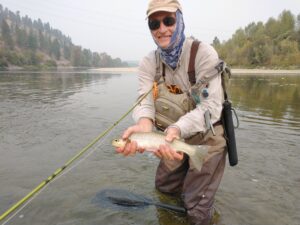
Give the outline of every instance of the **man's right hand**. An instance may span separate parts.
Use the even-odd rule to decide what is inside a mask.
[[[132,126],[125,130],[121,138],[125,140],[129,138],[131,134],[138,132],[151,132],[153,128],[153,123],[151,119],[147,118],[141,118],[137,124]],[[125,155],[123,156],[134,155],[138,150],[138,152],[143,153],[145,149],[141,148],[140,149],[135,141],[130,141],[132,142],[127,142],[127,143],[124,148],[116,148],[116,152]]]

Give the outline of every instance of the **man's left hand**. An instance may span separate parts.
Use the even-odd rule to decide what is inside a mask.
[[[183,154],[182,152],[177,152],[171,148],[169,144],[168,143],[172,143],[175,139],[179,139],[180,137],[180,129],[176,127],[172,127],[172,126],[167,128],[165,140],[167,143],[167,144],[160,145],[158,150],[153,153],[159,158],[162,159],[171,160],[175,160],[180,161],[182,160],[184,155]]]

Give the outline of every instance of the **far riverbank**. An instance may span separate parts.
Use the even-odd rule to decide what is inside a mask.
[[[300,70],[282,70],[262,69],[232,69],[231,68],[232,74],[249,75],[300,75]],[[139,68],[135,67],[125,67],[123,68],[103,68],[91,69],[88,71],[96,72],[115,73],[128,73],[137,72]]]

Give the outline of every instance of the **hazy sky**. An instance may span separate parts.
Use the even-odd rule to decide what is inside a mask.
[[[147,26],[146,15],[146,11],[148,0],[42,0],[0,0],[0,4],[14,12],[20,11],[21,16],[27,15],[33,19],[41,19],[44,23],[49,22],[52,27],[61,30],[65,35],[70,36],[74,44],[99,52],[105,52],[114,57],[119,57],[123,60],[139,60],[151,50],[156,47],[153,41]],[[295,15],[300,14],[300,0],[209,0],[205,1],[197,0],[181,0],[186,28],[185,32],[186,36],[192,35],[204,42],[211,43],[215,36],[222,40],[227,40],[239,28],[243,28],[251,22],[266,21],[271,17],[277,18],[284,9],[290,10]]]

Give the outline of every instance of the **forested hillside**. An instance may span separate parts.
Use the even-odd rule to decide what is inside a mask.
[[[71,38],[66,36],[59,30],[52,28],[49,23],[44,23],[40,19],[34,20],[27,16],[22,17],[19,12],[14,13],[0,4],[0,68],[4,69],[10,66],[44,68],[63,66],[86,67],[113,67],[128,66],[119,58],[113,59],[109,54],[93,52],[92,51],[73,44]]]
[[[234,67],[253,68],[259,67],[272,68],[289,68],[291,69],[300,68],[300,13],[297,17],[290,12],[285,10],[281,13],[277,19],[271,18],[265,23],[261,22],[251,23],[243,29],[241,28],[236,31],[229,40],[222,42],[216,37],[213,42],[214,47],[215,47],[220,55],[226,62]]]

